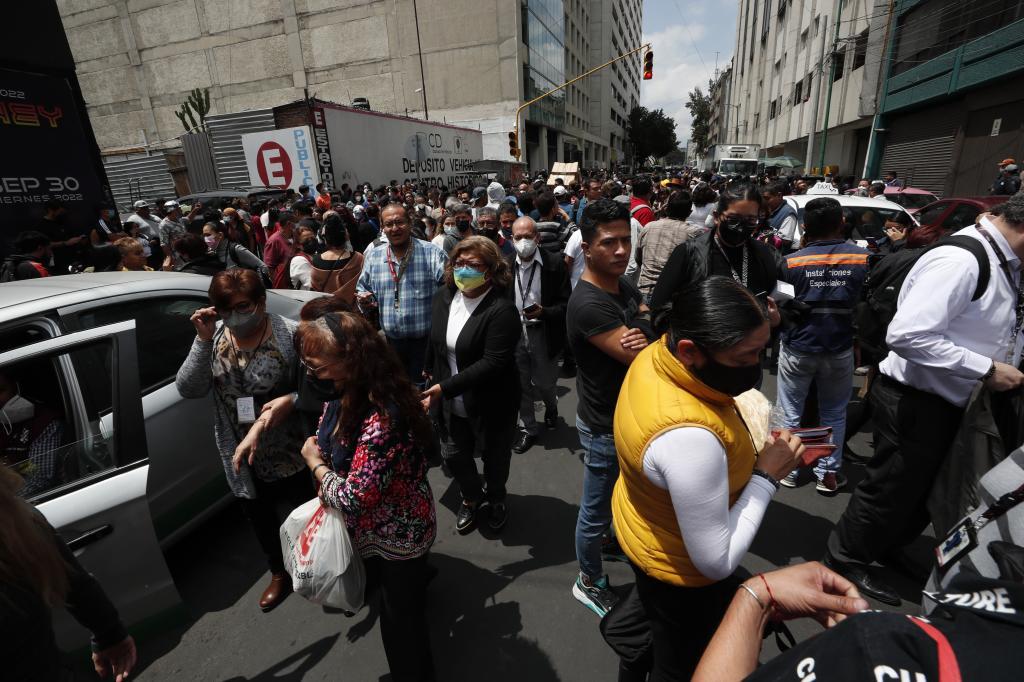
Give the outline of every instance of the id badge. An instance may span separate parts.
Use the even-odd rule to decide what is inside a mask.
[[[237,418],[238,424],[253,424],[256,420],[254,397],[250,396],[239,397],[236,401]]]
[[[937,565],[940,570],[944,570],[978,546],[976,530],[972,519],[968,517],[959,522],[935,549],[937,560]]]

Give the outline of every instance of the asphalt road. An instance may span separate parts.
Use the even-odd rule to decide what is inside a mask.
[[[529,452],[514,457],[509,484],[511,517],[504,533],[495,537],[479,531],[464,537],[454,532],[454,511],[459,501],[455,485],[436,468],[429,473],[438,507],[438,535],[430,559],[440,572],[429,588],[428,618],[439,681],[616,680],[617,659],[599,635],[597,617],[570,596],[576,570],[573,536],[583,470],[573,423],[576,400],[572,380],[561,380],[560,426]],[[261,613],[256,603],[269,575],[254,539],[237,506],[232,505],[171,551],[168,560],[184,603],[184,623],[140,642],[138,680],[247,681],[327,680],[353,682],[389,680],[375,610],[365,608],[353,618],[326,612],[294,594],[270,614]],[[846,465],[851,486],[831,499],[817,494],[810,483],[794,490],[782,489],[773,502],[742,568],[754,572],[821,557],[827,536],[864,469]],[[920,600],[915,586],[896,573],[881,573],[904,593],[904,612],[915,612]],[[607,564],[612,586],[628,585],[633,577],[627,565]],[[820,628],[809,621],[790,625],[798,640],[812,636]],[[870,453],[869,434],[861,433],[852,442],[856,452]],[[933,540],[923,537],[912,549],[925,561]],[[778,653],[772,638],[765,642],[763,661]],[[766,374],[764,393],[774,399],[774,377]]]

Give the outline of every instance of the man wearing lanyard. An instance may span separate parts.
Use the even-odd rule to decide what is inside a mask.
[[[870,398],[875,417],[875,454],[843,515],[829,538],[825,563],[856,584],[862,593],[894,606],[901,602],[895,591],[868,571],[867,566],[877,560],[898,567],[906,567],[902,549],[920,534],[929,522],[925,501],[960,425],[965,407],[980,380],[992,392],[1012,390],[1024,384],[1024,375],[1019,370],[1024,304],[1020,269],[1024,246],[1024,194],[1017,194],[975,225],[956,233],[980,241],[988,257],[991,275],[981,295],[974,299],[982,270],[977,257],[965,247],[941,246],[923,254],[907,275],[900,292],[897,313],[887,329],[886,342],[891,351],[879,366],[879,377],[872,385]]]
[[[357,283],[357,300],[361,309],[378,308],[381,328],[405,367],[411,381],[416,384],[423,383],[422,375],[430,325],[433,295],[442,281],[447,258],[440,248],[411,236],[411,224],[404,206],[399,203],[391,203],[383,207],[380,214],[381,227],[388,244],[373,249],[366,255],[361,275]]]
[[[506,257],[515,277],[513,291],[509,291],[520,313],[524,331],[516,350],[516,358],[522,390],[519,419],[522,431],[513,447],[514,452],[523,453],[535,443],[539,434],[539,427],[535,414],[535,403],[540,398],[545,405],[544,424],[548,430],[556,428],[558,416],[556,386],[558,375],[557,359],[565,344],[566,334],[566,308],[571,292],[567,271],[564,263],[558,255],[539,248],[539,236],[534,219],[522,216],[512,224],[512,241],[517,255]]]

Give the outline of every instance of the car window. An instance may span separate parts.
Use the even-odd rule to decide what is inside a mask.
[[[975,206],[968,204],[960,204],[943,220],[942,227],[946,230],[953,231],[957,231],[963,228],[974,224],[977,216],[980,212]]]
[[[922,210],[918,215],[918,220],[921,225],[929,225],[937,222],[950,206],[950,202],[939,202],[941,203],[934,204],[929,208]]]
[[[167,296],[138,299],[89,309],[78,313],[78,319],[81,330],[134,319],[136,324],[140,386],[144,395],[172,382],[185,359],[195,338],[195,330],[189,319],[196,309],[209,305],[206,298],[195,296]]]
[[[843,206],[843,212],[846,220],[848,233],[855,239],[877,238],[884,235],[884,223],[903,211],[894,205],[891,209],[882,205],[878,206]]]
[[[102,340],[70,352],[41,356],[0,367],[0,459],[25,480],[20,494],[27,499],[39,499],[75,482],[114,469],[118,462],[114,439],[114,415],[108,401],[78,400],[75,393],[81,384],[68,373],[76,355],[84,354],[91,360],[98,359],[111,366],[113,349],[111,341]],[[109,397],[112,391],[113,375],[108,373],[104,380],[105,390],[93,391]],[[132,462],[131,453],[123,453],[122,465]]]

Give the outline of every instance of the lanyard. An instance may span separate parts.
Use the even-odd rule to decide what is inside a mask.
[[[413,245],[410,240],[407,252],[401,260],[397,274],[392,259],[392,253],[390,245],[387,248],[386,255],[386,259],[392,279],[395,285],[394,304],[394,308],[397,310],[400,304],[400,283],[405,273],[412,255]]]
[[[1002,269],[1011,287],[1016,293],[1015,323],[1010,336],[1006,357],[1006,364],[1013,364],[1013,354],[1016,347],[1017,338],[1024,326],[1024,277],[1019,277],[1019,282],[1015,282],[1010,266],[1005,256],[986,229],[979,224],[976,229],[989,243],[996,255]]]
[[[521,275],[521,268],[517,263],[516,274],[523,306],[525,309],[527,296],[531,289],[537,269],[538,264],[535,259],[530,269],[530,274],[525,287],[523,285]]]
[[[1003,495],[996,500],[975,522],[975,530],[980,529],[990,521],[1000,518],[1019,504],[1024,501],[1024,483],[1018,487],[1018,488]]]
[[[730,269],[731,274],[735,281],[741,284],[744,288],[748,288],[749,251],[746,242],[742,245],[742,277],[735,271],[716,234],[714,240],[715,244],[721,254],[725,260]]]

